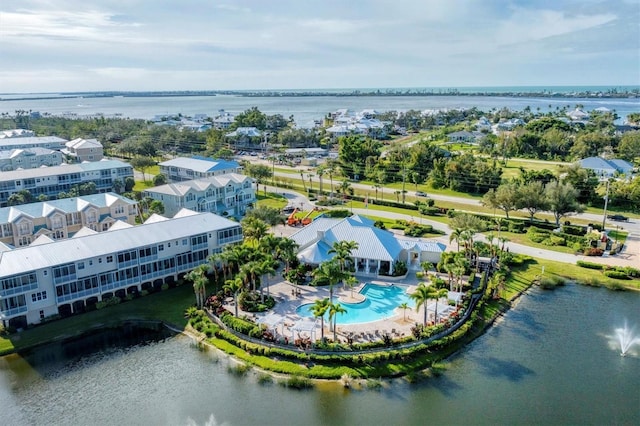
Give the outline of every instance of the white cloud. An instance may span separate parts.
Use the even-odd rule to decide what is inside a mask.
[[[614,83],[638,83],[640,39],[638,3],[561,0],[530,3],[522,0],[485,1],[475,0],[327,0],[320,2],[236,0],[203,2],[196,0],[150,2],[139,0],[93,0],[89,6],[83,0],[25,0],[19,3],[0,3],[0,56],[4,59],[0,91],[70,90],[74,83],[84,90],[161,90],[234,88],[447,86],[545,83],[558,84],[580,64],[583,85],[591,79],[600,84],[604,74]]]

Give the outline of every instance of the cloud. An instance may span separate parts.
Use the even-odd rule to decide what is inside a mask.
[[[147,90],[173,90],[203,88],[276,88],[500,85],[529,84],[533,81],[561,84],[580,66],[582,83],[601,83],[604,75],[614,84],[639,83],[640,13],[637,1],[517,0],[349,0],[327,0],[320,2],[236,0],[232,1],[160,0],[151,5],[144,0],[95,0],[89,3],[79,0],[24,0],[19,3],[0,3],[0,56],[4,59],[0,91],[62,90],[74,82],[85,90],[117,90],[119,85]]]

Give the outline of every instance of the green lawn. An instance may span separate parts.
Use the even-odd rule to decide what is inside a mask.
[[[523,234],[510,232],[501,231],[501,236],[509,239],[509,241],[515,243],[537,248],[571,254],[575,254],[575,250],[573,248],[565,246],[548,246],[540,243],[536,243],[530,240],[527,236],[527,234]],[[494,234],[497,238],[497,233],[494,232]]]
[[[183,330],[187,323],[183,316],[184,310],[195,302],[193,290],[189,283],[184,285],[158,293],[156,293],[114,306],[74,316],[31,328],[7,337],[0,337],[0,355],[30,347],[43,342],[57,340],[79,335],[92,328],[114,326],[126,320],[159,320],[169,323]]]
[[[287,205],[287,199],[283,195],[267,192],[265,197],[264,192],[260,192],[256,194],[257,202],[257,207],[269,207],[281,210]]]

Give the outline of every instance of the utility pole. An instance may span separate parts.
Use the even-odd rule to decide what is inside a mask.
[[[604,206],[604,210],[602,226],[602,230],[604,231],[605,229],[607,213],[608,200],[609,192],[610,181],[608,180],[607,179],[606,186],[606,193],[604,199],[605,203]]]

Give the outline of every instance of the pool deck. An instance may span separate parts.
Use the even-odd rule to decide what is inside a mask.
[[[290,328],[303,317],[298,314],[296,310],[300,305],[313,303],[317,300],[329,297],[329,287],[296,286],[280,278],[277,283],[269,286],[269,292],[275,299],[277,303],[273,309],[265,313],[256,314],[239,311],[240,316],[247,315],[255,320],[268,314],[274,314],[281,315],[284,319],[284,323],[275,327],[276,334],[281,338],[292,340],[298,337],[312,337],[305,333],[299,334]],[[423,307],[416,311],[414,303],[410,303],[411,309],[404,311],[400,308],[396,308],[393,316],[381,320],[364,323],[337,325],[337,336],[340,341],[345,342],[350,335],[354,342],[364,342],[376,340],[380,340],[384,334],[388,333],[394,338],[410,335],[412,326],[423,321]],[[361,282],[352,289],[355,297],[366,283],[371,283],[379,285],[397,285],[408,286],[408,292],[412,291],[419,282],[411,272],[414,278],[407,278],[388,282],[364,277],[357,277]],[[345,289],[341,286],[335,286],[333,296],[334,300],[351,303],[351,289]],[[325,320],[324,334],[326,338],[333,339],[333,332],[329,330],[329,322]],[[320,322],[318,318],[314,339],[320,339]],[[228,302],[224,307],[234,313],[233,302]],[[446,299],[441,299],[438,305],[447,303]]]

